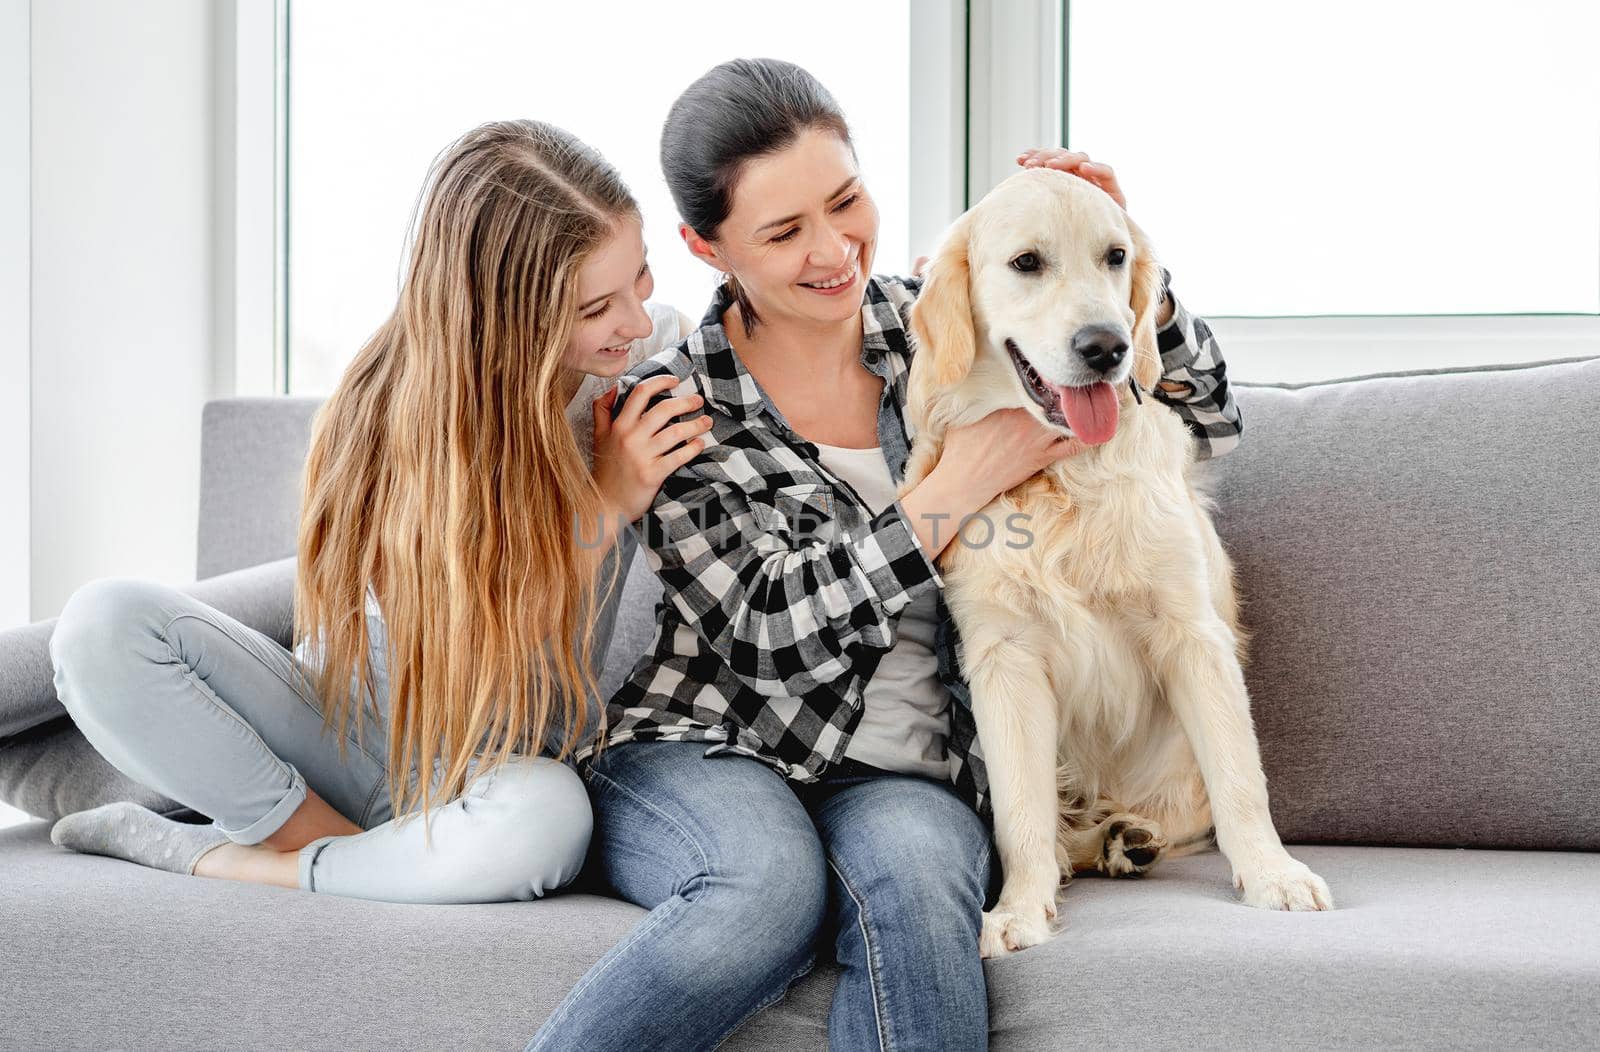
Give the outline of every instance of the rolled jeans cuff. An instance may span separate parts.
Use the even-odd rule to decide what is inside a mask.
[[[317,857],[326,846],[340,837],[331,835],[315,840],[305,845],[300,851],[298,857],[298,884],[301,890],[316,892],[313,873]]]
[[[242,829],[234,830],[218,825],[233,842],[244,845],[254,845],[260,843],[280,829],[307,798],[307,784],[302,774],[292,765],[288,765],[291,775],[291,784],[281,799],[263,816]]]

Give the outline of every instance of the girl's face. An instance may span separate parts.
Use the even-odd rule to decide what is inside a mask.
[[[650,336],[653,326],[643,302],[654,292],[653,278],[648,267],[640,220],[634,215],[617,220],[612,237],[588,257],[578,272],[579,312],[562,363],[574,371],[611,378],[626,370],[630,342]]]
[[[879,225],[879,212],[864,186],[850,146],[830,129],[808,129],[782,151],[745,162],[734,187],[732,206],[715,243],[708,243],[686,227],[682,230],[692,252],[721,270],[731,272],[766,324],[789,322],[810,326],[842,323],[860,314],[866,277],[871,271]]]

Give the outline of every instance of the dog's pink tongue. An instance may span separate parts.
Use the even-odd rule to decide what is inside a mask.
[[[1116,432],[1119,416],[1119,404],[1114,389],[1107,382],[1099,382],[1085,387],[1054,387],[1063,407],[1068,425],[1074,434],[1089,445],[1098,445],[1109,441]]]

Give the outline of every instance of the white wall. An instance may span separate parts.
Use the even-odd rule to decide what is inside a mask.
[[[29,335],[29,0],[0,0],[0,627],[29,621],[29,392],[30,376]]]
[[[31,619],[54,616],[76,585],[99,575],[136,574],[176,583],[194,578],[200,411],[212,388],[212,306],[213,14],[205,0],[167,0],[159,4],[128,4],[110,0],[35,0],[31,5],[31,462]]]

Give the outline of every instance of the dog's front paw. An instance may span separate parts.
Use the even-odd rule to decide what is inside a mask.
[[[1301,862],[1286,856],[1281,861],[1236,873],[1234,880],[1235,887],[1242,891],[1244,904],[1256,908],[1293,911],[1330,910],[1334,908],[1333,899],[1326,883]]]
[[[980,953],[983,958],[995,958],[1045,942],[1055,934],[1051,924],[1057,915],[1054,904],[1014,905],[1000,903],[996,909],[983,914],[980,942]]]
[[[1142,876],[1152,868],[1168,844],[1167,839],[1156,822],[1134,814],[1122,813],[1110,817],[1105,826],[1106,838],[1096,869],[1112,877]]]

